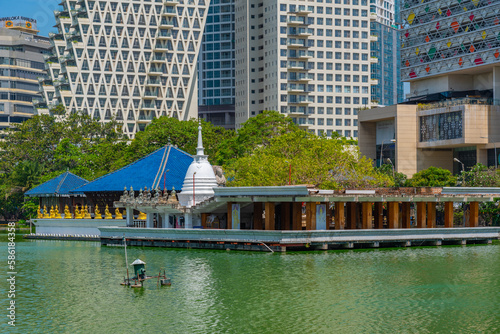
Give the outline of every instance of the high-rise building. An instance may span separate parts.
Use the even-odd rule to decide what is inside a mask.
[[[38,105],[39,112],[48,111],[58,104],[62,104],[68,112],[84,111],[93,117],[105,121],[114,117],[124,124],[123,131],[131,137],[155,118],[163,115],[183,120],[197,116],[197,60],[208,9],[208,0],[142,0],[116,1],[62,0],[61,9],[55,12],[57,32],[50,34],[53,52],[47,60],[49,76],[42,86],[44,102]]]
[[[378,79],[378,84],[371,87],[371,95],[372,101],[380,106],[392,105],[403,101],[403,86],[400,74],[400,45],[397,22],[399,4],[394,0],[376,0],[370,2],[370,7],[371,13],[376,13],[376,19],[370,23],[371,31],[371,56],[379,60],[371,65],[371,72],[372,78]]]
[[[202,44],[199,59],[199,92],[198,100],[199,106],[198,111],[199,117],[211,122],[212,124],[225,127],[227,129],[234,129],[235,125],[235,68],[235,41],[234,0],[211,0],[208,12]]]
[[[407,102],[389,107],[362,111],[359,116],[360,126],[359,146],[364,154],[380,163],[385,162],[385,157],[390,157],[398,171],[411,175],[430,166],[445,168],[457,173],[474,165],[479,162],[485,165],[498,167],[500,161],[500,118],[500,22],[500,2],[485,0],[465,0],[452,2],[404,0],[401,9],[402,25],[402,49],[401,54],[402,80],[410,83],[410,92],[407,96]]]
[[[24,121],[33,116],[34,112],[32,101],[37,98],[40,98],[38,79],[45,76],[44,63],[43,55],[48,52],[50,46],[49,39],[38,35],[38,30],[36,30],[36,20],[20,16],[0,18],[0,130],[10,127],[12,123],[19,123]]]
[[[296,123],[312,132],[332,136],[334,131],[345,137],[357,137],[357,113],[360,108],[372,107],[370,87],[379,83],[371,78],[370,66],[379,60],[370,56],[370,20],[376,20],[376,14],[370,15],[370,6],[367,0],[319,0],[306,2],[294,0],[284,2],[274,1],[243,1],[235,0],[236,47],[236,90],[235,94],[236,110],[236,129],[249,118],[265,110],[275,110],[292,117]]]

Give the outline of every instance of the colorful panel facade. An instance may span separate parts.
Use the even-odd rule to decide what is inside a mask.
[[[402,3],[401,16],[403,23],[401,37],[402,80],[407,81],[484,65],[500,62],[500,2],[488,0],[452,0],[444,1],[414,0],[407,0]]]

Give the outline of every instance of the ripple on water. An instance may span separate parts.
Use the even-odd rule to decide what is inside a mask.
[[[500,246],[444,247],[357,251],[339,251],[275,254],[139,248],[129,248],[129,262],[138,257],[147,262],[148,274],[155,275],[163,267],[174,283],[171,287],[156,288],[156,282],[148,281],[145,289],[135,290],[118,285],[125,275],[123,248],[101,247],[96,243],[49,241],[24,241],[17,244],[20,272],[18,276],[18,333],[30,332],[35,327],[39,333],[60,332],[123,333],[135,328],[148,333],[441,333],[500,332],[500,321],[497,309],[500,304]],[[0,293],[5,293],[3,284]]]

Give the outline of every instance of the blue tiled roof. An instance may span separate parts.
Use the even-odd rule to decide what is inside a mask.
[[[69,195],[70,191],[83,185],[89,182],[88,181],[70,172],[66,172],[34,188],[30,190],[25,193],[26,196],[35,197],[45,196],[64,195]]]
[[[186,172],[193,160],[193,157],[187,153],[175,147],[169,145],[162,148],[131,164],[109,174],[103,176],[78,188],[73,190],[73,192],[122,192],[126,186],[128,190],[132,186],[134,190],[145,189],[143,188],[153,189],[158,188],[163,189],[165,175],[165,188],[171,190],[173,186],[176,190],[181,190]]]

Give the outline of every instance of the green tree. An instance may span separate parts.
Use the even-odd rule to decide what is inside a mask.
[[[496,187],[500,186],[500,176],[495,168],[493,167],[488,168],[488,167],[479,163],[472,167],[467,171],[462,173],[458,179],[463,180],[463,186],[470,187]]]
[[[342,141],[323,137],[319,137],[301,130],[275,136],[269,140],[267,145],[259,146],[251,153],[230,161],[224,166],[229,186],[274,186],[285,185],[289,183],[289,171],[291,165],[291,184],[308,184],[328,189],[361,188],[385,185],[391,185],[390,179],[386,176],[376,172],[372,166],[371,161],[360,155],[359,151],[356,146],[343,145]]]
[[[457,181],[450,171],[445,169],[433,167],[432,166],[415,174],[414,174],[412,178],[407,181],[407,186],[416,187],[437,187],[456,186]]]
[[[393,180],[395,188],[396,187],[404,187],[407,181],[407,177],[405,174],[397,172],[393,170],[393,166],[390,164],[383,164],[383,165],[375,169],[379,172],[387,176]]]
[[[136,134],[135,138],[128,147],[122,160],[122,164],[130,163],[168,144],[174,145],[190,154],[196,154],[196,150],[198,138],[198,131],[199,121],[195,119],[191,119],[187,121],[180,121],[171,117],[161,117],[154,120],[147,126],[145,130]],[[203,142],[205,152],[213,164],[218,151],[225,140],[235,135],[234,131],[225,130],[224,128],[215,126],[201,119]]]

